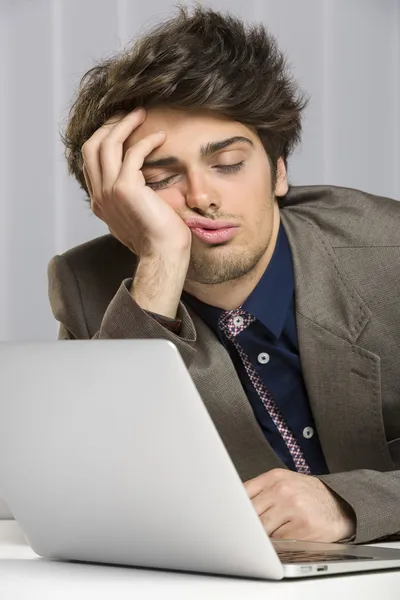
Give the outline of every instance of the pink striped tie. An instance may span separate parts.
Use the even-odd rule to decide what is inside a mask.
[[[237,350],[252,384],[284,441],[293,459],[297,472],[305,474],[311,474],[311,470],[306,461],[299,445],[268,389],[264,385],[260,377],[251,363],[248,357],[236,340],[236,336],[257,319],[239,307],[238,309],[226,311],[221,315],[219,322],[219,327],[232,342]]]

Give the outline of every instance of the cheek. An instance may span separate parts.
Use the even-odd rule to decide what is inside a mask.
[[[171,188],[169,189],[161,190],[156,192],[159,197],[163,200],[176,212],[181,212],[185,205],[185,200],[184,196],[180,193],[178,189]]]
[[[260,203],[270,198],[271,194],[271,182],[269,174],[262,165],[252,165],[248,167],[243,174],[243,177],[238,177],[234,183],[238,193],[240,193],[247,198],[253,198],[255,203]]]
[[[232,192],[231,196],[236,204],[239,202],[243,212],[251,216],[253,220],[258,220],[260,216],[264,214],[271,203],[271,193],[267,182],[258,175],[251,179],[248,179],[239,185],[236,185]]]

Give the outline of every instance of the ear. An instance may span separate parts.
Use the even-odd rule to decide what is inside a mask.
[[[286,195],[288,191],[287,173],[284,161],[282,157],[280,157],[277,162],[276,182],[275,187],[274,193],[276,197],[282,197]]]

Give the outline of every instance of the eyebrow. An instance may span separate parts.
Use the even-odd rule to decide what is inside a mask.
[[[236,143],[241,143],[250,145],[252,147],[254,146],[253,142],[248,138],[243,136],[235,136],[222,140],[213,142],[209,142],[200,148],[200,155],[202,159],[210,156],[221,150],[222,150]],[[180,165],[180,161],[177,157],[171,156],[152,160],[145,160],[143,164],[142,168],[155,168],[175,166]]]

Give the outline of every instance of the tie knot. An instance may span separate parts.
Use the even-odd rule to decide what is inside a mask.
[[[245,329],[254,321],[256,320],[254,316],[239,307],[239,308],[232,310],[224,311],[220,317],[219,322],[219,327],[230,339],[234,338]]]

